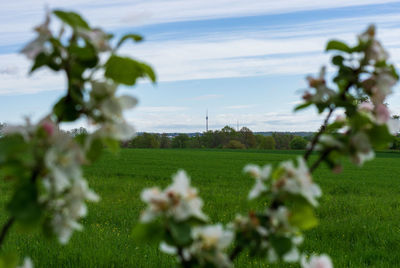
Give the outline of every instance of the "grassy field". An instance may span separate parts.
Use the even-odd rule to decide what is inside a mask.
[[[237,212],[243,213],[260,205],[247,202],[247,194],[254,181],[242,175],[241,170],[246,163],[264,164],[269,163],[275,164],[285,159],[295,157],[298,152],[282,151],[163,150],[125,149],[115,156],[107,152],[95,165],[85,168],[85,174],[92,188],[102,196],[102,202],[89,205],[89,216],[84,221],[85,231],[75,233],[70,243],[66,246],[61,246],[54,241],[44,241],[38,234],[27,235],[14,228],[5,245],[5,250],[15,250],[22,256],[31,256],[36,267],[170,267],[174,263],[171,257],[159,252],[156,246],[152,245],[135,244],[130,237],[130,232],[144,206],[138,198],[143,188],[155,185],[165,186],[170,183],[172,174],[182,167],[192,176],[192,184],[199,188],[200,194],[205,202],[205,211],[213,221],[229,222]],[[361,169],[346,163],[343,174],[337,175],[331,174],[324,166],[315,173],[315,179],[321,186],[324,193],[318,213],[322,224],[307,233],[303,248],[308,252],[327,253],[333,258],[336,267],[399,267],[400,260],[400,153],[380,153],[376,159]],[[236,267],[270,267],[262,260],[250,261],[244,253],[236,263]],[[0,185],[0,201],[4,204],[7,196],[3,181]],[[0,218],[0,224],[7,218],[3,209]]]

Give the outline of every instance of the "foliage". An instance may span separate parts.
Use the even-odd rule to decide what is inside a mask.
[[[130,139],[134,132],[133,128],[127,123],[123,116],[123,111],[136,106],[136,99],[128,95],[116,95],[119,84],[131,86],[140,78],[146,77],[155,82],[155,75],[151,67],[142,62],[118,55],[118,48],[127,40],[140,41],[136,35],[122,36],[116,47],[112,46],[113,36],[98,28],[92,28],[78,13],[56,10],[47,14],[44,23],[35,28],[36,38],[20,51],[33,61],[31,73],[43,68],[62,73],[66,78],[67,83],[65,95],[54,105],[52,112],[36,124],[27,121],[25,126],[7,126],[4,132],[4,136],[0,141],[0,178],[11,184],[14,190],[6,206],[9,218],[3,226],[0,235],[0,247],[14,222],[28,231],[40,226],[47,237],[56,237],[61,244],[67,244],[75,230],[83,230],[80,220],[87,215],[87,202],[98,202],[99,196],[90,189],[82,173],[81,166],[93,162],[99,157],[104,146],[116,151],[120,140]],[[69,134],[60,130],[60,124],[64,122],[73,122],[80,119],[87,119],[96,130],[89,134],[84,128],[74,130]],[[50,24],[52,19],[57,19],[61,27],[56,34]]]
[[[208,223],[208,218],[202,211],[203,202],[198,195],[197,189],[190,186],[190,180],[185,172],[181,171],[173,177],[173,183],[164,190],[153,188],[142,190],[142,200],[147,206],[142,215],[138,230],[134,235],[152,238],[151,231],[145,228],[153,228],[154,224],[163,229],[162,235],[156,238],[160,245],[161,251],[175,256],[182,267],[231,267],[235,258],[241,253],[246,250],[250,256],[265,258],[272,262],[280,261],[291,262],[299,262],[303,268],[328,267],[334,266],[327,255],[307,257],[301,253],[299,247],[303,240],[302,231],[315,227],[319,223],[314,211],[322,194],[318,185],[313,182],[311,174],[323,161],[335,172],[341,172],[340,157],[347,156],[356,164],[360,165],[374,157],[374,148],[385,148],[393,139],[393,135],[398,133],[400,126],[399,120],[392,119],[384,102],[399,78],[393,66],[387,62],[388,55],[379,42],[375,38],[375,28],[371,26],[358,37],[358,44],[353,47],[334,39],[327,44],[327,51],[334,50],[340,52],[332,57],[332,64],[338,67],[337,73],[333,79],[336,89],[328,88],[325,78],[325,67],[317,78],[307,77],[311,91],[306,91],[303,97],[305,102],[297,107],[298,111],[314,104],[320,113],[327,111],[327,116],[320,130],[313,138],[303,157],[282,162],[277,166],[267,165],[261,166],[249,164],[242,170],[256,181],[247,198],[266,205],[262,210],[251,211],[245,216],[239,215],[225,227],[221,223],[213,224]],[[286,147],[303,148],[308,143],[305,139],[274,135],[275,140],[278,148]],[[236,142],[237,133],[231,127],[224,127],[221,131],[224,135],[222,141],[224,145],[228,141]],[[345,115],[330,123],[330,117],[336,109],[341,109]],[[307,163],[313,151],[319,152],[318,159],[312,164]],[[230,243],[234,244],[231,253],[227,253]]]
[[[247,147],[239,141],[237,140],[231,140],[223,147],[226,149],[244,149]]]
[[[308,141],[301,137],[297,136],[291,140],[289,145],[290,149],[298,150],[302,150],[306,149],[306,148]]]

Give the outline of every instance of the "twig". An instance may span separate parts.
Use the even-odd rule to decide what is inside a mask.
[[[312,141],[310,146],[306,152],[304,156],[304,159],[307,161],[311,154],[314,150],[316,145],[317,144],[320,137],[326,129],[327,126],[329,122],[329,120],[335,108],[330,107],[328,114],[324,121],[324,122],[319,131],[314,137]]]
[[[3,225],[0,235],[0,249],[8,232],[10,228],[11,228],[15,221],[15,219],[16,218],[12,217]]]
[[[243,247],[239,245],[236,245],[229,257],[232,262],[242,251],[243,249]]]

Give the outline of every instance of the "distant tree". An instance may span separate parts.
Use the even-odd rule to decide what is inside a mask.
[[[171,148],[171,139],[166,135],[168,134],[164,133],[160,136],[160,148]]]
[[[229,126],[224,126],[219,133],[222,146],[224,146],[230,142],[230,140],[236,140],[240,137],[238,137],[238,133],[233,128]]]
[[[244,144],[246,147],[247,148],[255,148],[257,145],[257,141],[255,136],[252,131],[248,128],[246,127],[242,127],[240,130],[239,135],[239,139],[243,145]]]
[[[257,147],[260,149],[268,149],[272,150],[275,149],[275,141],[273,137],[271,136],[269,136],[257,135]]]
[[[66,132],[68,133],[72,136],[75,137],[80,135],[84,135],[88,134],[88,132],[86,128],[82,127],[78,128],[74,128]]]
[[[3,130],[5,129],[6,125],[5,123],[0,123],[0,138],[3,134]]]
[[[187,148],[188,143],[189,139],[189,136],[186,134],[180,134],[176,136],[172,139],[172,147],[175,148]]]
[[[200,139],[202,146],[202,147],[209,148],[214,148],[218,146],[217,142],[216,144],[215,133],[213,131],[209,130],[208,132],[203,132],[203,134],[200,138]]]
[[[131,140],[130,147],[137,148],[160,148],[160,144],[159,137],[157,134],[146,133],[146,132],[142,134],[135,137],[135,138]]]
[[[246,149],[246,146],[239,141],[237,140],[231,140],[222,148],[229,149]]]
[[[187,143],[187,147],[190,148],[202,148],[202,146],[201,139],[199,135],[195,135],[197,136],[190,137]]]
[[[274,138],[276,146],[276,149],[290,149],[290,144],[291,140],[295,137],[293,135],[280,133],[273,133],[272,136]]]
[[[302,137],[298,136],[295,136],[290,142],[290,149],[299,150],[304,150],[306,147],[308,143],[308,141]]]

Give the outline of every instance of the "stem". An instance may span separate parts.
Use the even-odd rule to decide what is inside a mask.
[[[324,121],[324,122],[319,131],[314,137],[309,148],[306,152],[304,156],[304,159],[307,161],[311,154],[314,150],[316,145],[318,142],[319,138],[323,133],[326,129],[327,126],[329,122],[329,120],[335,108],[330,107],[328,114]]]
[[[8,232],[14,223],[16,218],[12,217],[3,225],[0,235],[0,249]]]
[[[3,243],[10,229],[15,222],[15,217],[11,216],[3,226],[0,233],[0,250],[1,248]],[[32,174],[31,178],[31,182],[34,184],[39,174],[39,170],[35,169]]]
[[[183,248],[179,247],[178,248],[178,252],[177,252],[180,258],[182,267],[186,268],[190,268],[191,267],[189,262],[185,260],[183,252]]]
[[[309,169],[310,173],[312,173],[322,162],[329,154],[333,149],[328,149],[324,151],[317,160]]]
[[[243,247],[239,245],[236,245],[229,257],[232,262],[242,251],[243,249]]]

